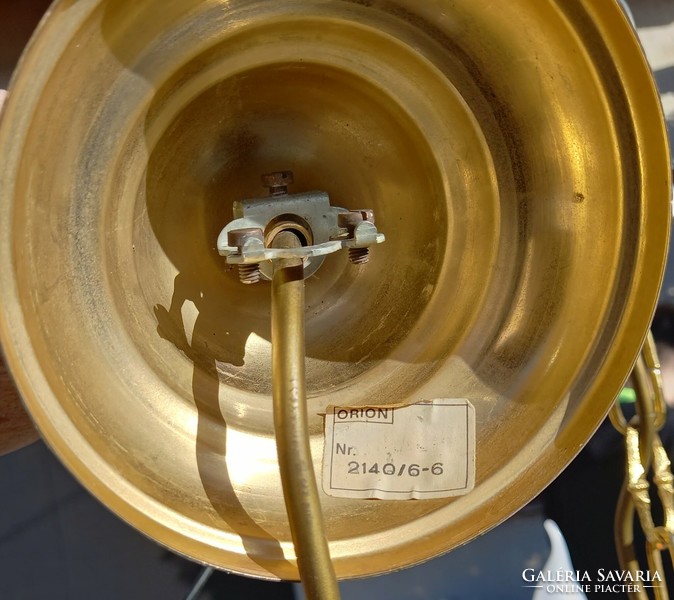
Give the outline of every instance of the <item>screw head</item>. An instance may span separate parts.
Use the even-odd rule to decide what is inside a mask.
[[[228,245],[233,247],[242,248],[249,239],[257,239],[260,241],[264,242],[264,234],[261,228],[254,228],[242,228],[229,231],[227,235],[228,241]]]
[[[287,194],[287,186],[293,183],[294,179],[292,171],[281,171],[268,173],[261,175],[262,186],[269,188],[271,196],[275,196]]]
[[[363,217],[363,220],[369,222],[374,223],[374,213],[373,209],[359,209],[359,211]]]
[[[361,222],[363,221],[363,217],[359,211],[350,211],[348,212],[342,212],[337,215],[337,223],[340,228],[345,228],[351,231]]]
[[[374,222],[374,213],[372,209],[358,209],[340,213],[337,216],[337,220],[339,228],[346,228],[351,234],[358,224],[364,221]]]

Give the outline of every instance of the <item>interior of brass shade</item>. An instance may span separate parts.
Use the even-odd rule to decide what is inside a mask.
[[[652,79],[633,32],[616,4],[602,1],[372,0],[209,0],[61,0],[47,15],[18,68],[0,124],[0,292],[2,344],[28,408],[48,443],[83,484],[120,516],[156,540],[190,557],[237,572],[270,579],[298,577],[280,485],[271,413],[270,284],[243,286],[214,248],[235,200],[265,195],[259,174],[290,169],[296,178],[289,192],[324,189],[337,207],[372,207],[387,242],[372,249],[369,265],[353,266],[343,253],[330,256],[306,283],[307,379],[315,472],[320,473],[326,405],[394,404],[441,398],[467,398],[475,405],[477,426],[476,487],[469,495],[453,499],[403,502],[321,498],[334,565],[340,578],[390,571],[455,547],[498,523],[535,496],[579,450],[600,421],[631,367],[649,323],[663,267],[669,226],[669,164],[661,112]]]

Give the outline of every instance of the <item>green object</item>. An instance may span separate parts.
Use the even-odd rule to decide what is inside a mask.
[[[630,404],[636,402],[636,394],[635,390],[631,388],[625,387],[620,393],[618,399],[620,404]]]

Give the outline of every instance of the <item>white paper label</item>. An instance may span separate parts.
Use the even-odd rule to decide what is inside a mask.
[[[474,408],[467,399],[438,399],[402,407],[375,406],[371,407],[347,407],[329,406],[326,414],[325,443],[323,466],[323,490],[330,496],[350,498],[401,500],[448,497],[466,494],[474,487],[475,473],[475,425]]]

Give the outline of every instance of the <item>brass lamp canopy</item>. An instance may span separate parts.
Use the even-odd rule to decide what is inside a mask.
[[[20,63],[0,123],[0,326],[3,348],[28,408],[49,445],[86,487],[122,518],[162,544],[205,563],[257,577],[295,579],[297,568],[280,486],[271,407],[269,283],[243,286],[217,253],[216,240],[236,201],[261,196],[259,174],[288,169],[296,174],[292,192],[325,190],[339,207],[372,207],[387,243],[373,248],[367,268],[351,265],[343,253],[327,256],[320,270],[306,281],[306,364],[312,450],[316,472],[320,474],[326,406],[390,405],[442,398],[468,398],[476,410],[476,483],[473,491],[458,498],[415,501],[367,501],[321,496],[332,558],[340,579],[382,573],[421,561],[464,543],[503,520],[541,491],[576,454],[599,424],[630,370],[649,324],[661,279],[668,241],[671,177],[664,125],[655,85],[633,30],[615,2],[599,0],[428,0],[176,0],[59,0],[50,9]]]

